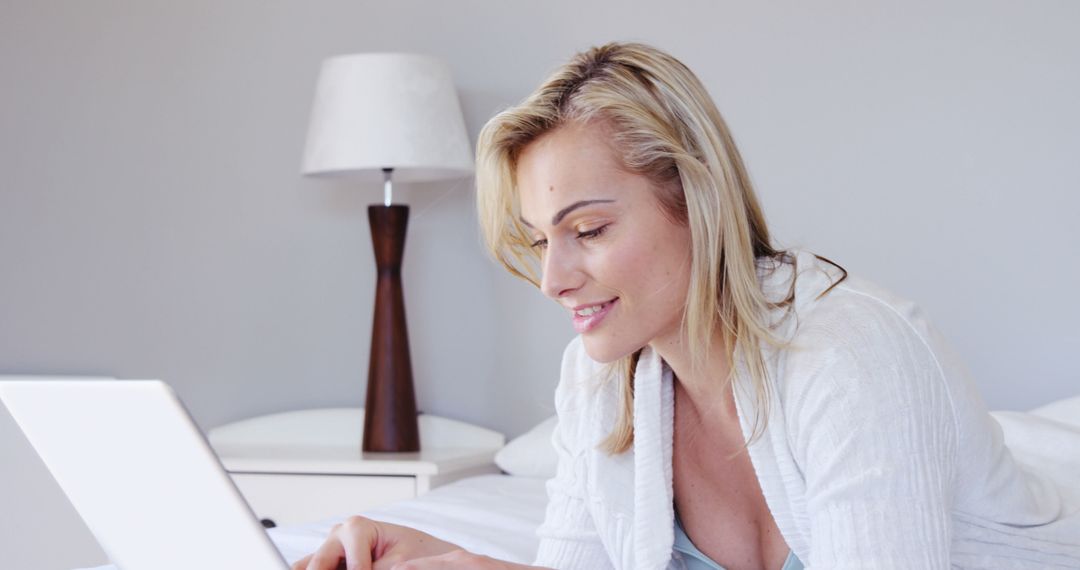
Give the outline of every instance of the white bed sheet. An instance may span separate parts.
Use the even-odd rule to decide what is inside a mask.
[[[315,550],[325,539],[331,527],[352,514],[361,514],[377,520],[409,526],[454,543],[472,552],[519,563],[531,563],[538,547],[535,531],[543,519],[547,500],[544,479],[518,476],[490,474],[466,478],[435,489],[417,498],[358,513],[344,513],[338,517],[301,525],[268,529],[268,534],[290,565]],[[112,564],[86,570],[118,570]]]
[[[469,551],[513,562],[531,564],[539,544],[535,531],[543,519],[547,501],[544,479],[505,475],[482,475],[457,481],[435,489],[415,499],[404,501],[359,513],[370,518],[411,527],[456,544]],[[315,550],[325,539],[331,527],[346,517],[341,517],[302,525],[270,529],[269,534],[290,564]]]

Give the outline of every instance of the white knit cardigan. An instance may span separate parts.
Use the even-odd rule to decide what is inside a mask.
[[[772,414],[763,436],[750,447],[750,457],[769,508],[787,544],[808,569],[1080,568],[1080,474],[1072,481],[1052,480],[1020,465],[1003,444],[1001,427],[988,413],[967,372],[918,307],[853,274],[820,299],[816,298],[841,276],[839,270],[804,251],[796,251],[796,270],[789,264],[758,268],[763,289],[772,300],[783,299],[796,272],[794,314],[785,319],[781,309],[770,316],[775,332],[798,348],[763,350],[770,384]],[[561,569],[655,569],[683,567],[677,552],[673,558],[672,442],[674,407],[672,370],[646,346],[636,368],[633,450],[611,457],[596,447],[613,427],[620,398],[618,379],[586,355],[579,336],[566,347],[556,399],[559,421],[552,439],[558,455],[557,475],[547,483],[549,501],[535,565]],[[744,361],[736,361],[735,396],[743,434],[749,439],[755,403]]]

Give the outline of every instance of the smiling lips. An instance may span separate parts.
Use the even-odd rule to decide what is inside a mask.
[[[618,299],[617,297],[603,303],[581,306],[572,310],[573,318],[573,325],[576,332],[580,334],[587,332],[597,327],[604,318],[611,310]]]

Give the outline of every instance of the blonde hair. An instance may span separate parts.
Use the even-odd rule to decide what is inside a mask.
[[[520,219],[515,167],[523,149],[542,135],[570,123],[597,122],[612,129],[612,143],[627,170],[650,178],[664,212],[672,221],[688,224],[692,238],[691,275],[682,325],[687,336],[694,374],[702,370],[715,331],[721,331],[726,356],[733,356],[737,344],[752,380],[756,401],[752,442],[764,431],[769,415],[769,384],[761,348],[763,342],[775,346],[788,346],[774,337],[764,322],[769,309],[791,306],[794,296],[794,278],[786,299],[775,303],[765,298],[757,277],[758,258],[795,262],[790,253],[772,248],[767,227],[746,169],[726,125],[704,86],[684,64],[658,49],[639,43],[609,43],[575,55],[518,105],[495,115],[483,128],[478,138],[476,173],[478,214],[486,244],[493,256],[513,274],[539,287],[539,257]],[[641,349],[614,363],[622,382],[623,399],[615,427],[601,446],[614,455],[632,447],[634,373]],[[727,376],[720,381],[729,384],[735,372],[735,359]]]

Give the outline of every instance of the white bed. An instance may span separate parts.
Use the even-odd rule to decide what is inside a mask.
[[[510,561],[530,564],[539,544],[534,532],[543,519],[546,502],[545,480],[554,474],[555,454],[549,443],[555,421],[552,417],[524,435],[510,442],[495,458],[499,466],[514,475],[484,475],[463,479],[435,489],[417,498],[357,513],[379,520],[413,527],[461,546],[470,551]],[[1006,443],[1017,460],[1058,483],[1080,502],[1080,400],[1079,396],[1056,402],[1028,412],[991,412],[1002,426]],[[343,513],[341,517],[301,525],[269,529],[269,535],[290,564],[313,551],[322,543],[330,528],[351,513]],[[92,570],[116,570],[115,566],[103,566]]]
[[[546,503],[545,479],[534,477],[491,474],[466,478],[437,488],[417,498],[357,513],[379,520],[413,527],[457,544],[470,551],[510,561],[530,564],[537,548],[535,530],[542,520]],[[296,526],[272,528],[267,533],[290,564],[312,552],[323,542],[331,527],[345,518],[344,514],[340,517]],[[92,570],[117,570],[115,566],[107,565]]]
[[[531,563],[538,544],[534,531],[543,519],[546,502],[545,481],[538,478],[490,474],[463,479],[435,489],[417,498],[359,513],[381,521],[409,526],[454,543],[470,551],[500,559],[522,563]],[[340,517],[298,526],[270,529],[269,534],[290,564],[315,550],[322,543],[333,524],[341,522]]]

